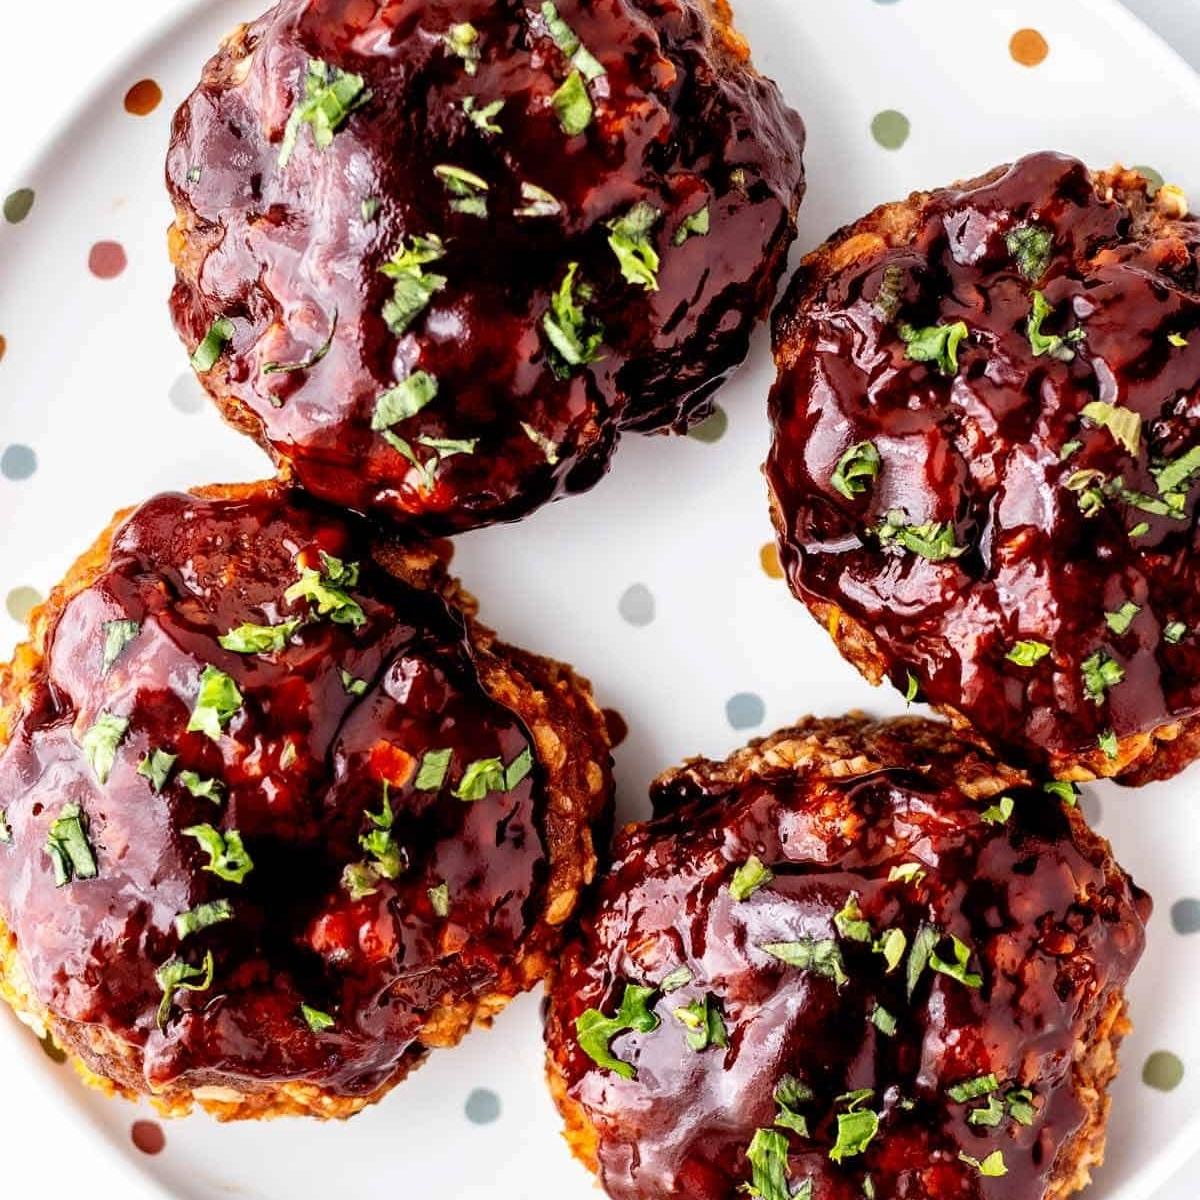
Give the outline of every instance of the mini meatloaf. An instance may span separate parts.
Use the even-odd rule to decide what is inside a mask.
[[[257,439],[284,469],[320,498],[389,519],[410,531],[440,534],[520,517],[561,493],[588,489],[605,473],[621,430],[679,430],[710,411],[710,396],[747,353],[750,332],[774,299],[803,190],[803,123],[784,104],[775,85],[755,72],[724,0],[282,0],[263,17],[231,34],[176,117],[166,172],[177,216],[169,238],[178,276],[170,307],[196,369],[228,421]]]
[[[589,687],[566,667],[502,645],[474,620],[474,603],[447,575],[439,554],[374,544],[362,525],[274,484],[161,495],[115,521],[32,618],[32,637],[0,675],[0,918],[0,990],[22,1019],[66,1049],[88,1082],[130,1097],[144,1095],[170,1116],[199,1104],[223,1119],[286,1115],[349,1116],[387,1092],[435,1046],[451,1045],[542,977],[594,866],[591,826],[607,822],[610,755]]]
[[[1122,990],[1141,953],[1150,904],[1083,821],[1070,783],[1043,784],[1000,764],[944,724],[910,718],[875,724],[855,714],[839,720],[810,719],[737,752],[724,763],[695,759],[652,785],[655,817],[618,835],[614,864],[585,910],[552,984],[547,1028],[549,1079],[573,1148],[615,1200],[735,1200],[745,1192],[761,1200],[1056,1200],[1083,1186],[1102,1155],[1117,1046],[1129,1027]]]
[[[774,440],[767,469],[782,557],[791,586],[866,677],[918,694],[1011,759],[1068,780],[1114,775],[1129,783],[1175,774],[1200,752],[1200,578],[1194,547],[1200,459],[1200,224],[1188,216],[1181,192],[1120,169],[1096,176],[1073,158],[1041,152],[968,183],[881,207],[809,256],[775,318],[779,378],[771,398]]]

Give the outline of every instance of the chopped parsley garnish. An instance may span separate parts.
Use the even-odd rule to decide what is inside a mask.
[[[1038,640],[1024,639],[1016,641],[1005,656],[1006,660],[1022,667],[1032,667],[1050,652],[1050,646]]]
[[[308,370],[320,363],[330,351],[337,330],[338,314],[335,309],[332,319],[330,331],[325,341],[315,350],[306,355],[303,359],[292,362],[286,362],[269,361],[262,366],[262,374],[266,375],[298,372]]]
[[[912,361],[934,364],[943,375],[956,375],[959,367],[957,355],[959,346],[969,335],[969,328],[962,320],[952,324],[931,326],[918,329],[906,324],[898,326],[898,334],[906,344],[906,357]]]
[[[1068,807],[1075,807],[1080,792],[1078,786],[1072,782],[1059,780],[1053,780],[1043,784],[1043,790],[1049,794],[1055,796]]]
[[[1092,518],[1104,507],[1106,479],[1102,471],[1091,469],[1074,471],[1064,482],[1064,487],[1077,494],[1077,501],[1080,511],[1085,518]]]
[[[1188,346],[1188,338],[1177,332],[1172,332],[1168,334],[1167,340],[1173,347],[1180,348]]]
[[[1081,673],[1085,694],[1096,705],[1103,703],[1107,691],[1121,682],[1125,676],[1124,668],[1101,649],[1084,660],[1081,665]]]
[[[191,356],[190,364],[197,373],[204,374],[212,369],[234,336],[235,328],[232,321],[222,316],[213,321],[207,333]]]
[[[436,398],[439,390],[438,379],[425,371],[416,371],[398,385],[380,394],[376,401],[371,424],[372,429],[379,432],[413,416]]]
[[[909,524],[901,511],[893,509],[889,512],[884,522],[874,528],[874,532],[882,544],[894,544],[933,562],[939,562],[958,557],[965,552],[965,548],[957,545],[953,525],[948,522],[929,522],[917,525]]]
[[[1067,363],[1075,358],[1075,351],[1071,347],[1085,338],[1085,332],[1081,327],[1062,335],[1051,335],[1043,332],[1042,327],[1047,318],[1053,316],[1054,310],[1041,290],[1034,290],[1032,309],[1028,320],[1027,333],[1031,348],[1035,357],[1046,355]]]
[[[140,625],[137,621],[120,619],[103,622],[102,629],[104,637],[101,670],[101,675],[106,675],[125,649],[140,633]]]
[[[1032,1090],[1025,1088],[1015,1088],[1007,1092],[1004,1099],[1005,1107],[1010,1118],[1020,1125],[1025,1126],[1032,1125],[1036,1112],[1033,1102],[1034,1098]]]
[[[165,785],[178,756],[153,747],[140,761],[137,768],[138,774],[148,779],[154,792],[159,794]]]
[[[246,623],[217,638],[221,647],[232,652],[243,654],[267,654],[281,652],[289,640],[303,622],[300,618],[294,618],[276,625],[263,625]]]
[[[835,928],[844,939],[866,943],[871,942],[873,937],[870,923],[866,920],[859,904],[858,893],[851,893],[843,907],[833,918]]]
[[[444,35],[444,40],[450,52],[462,60],[464,69],[469,76],[475,76],[481,58],[480,35],[475,26],[468,22],[453,24]]]
[[[996,1150],[989,1154],[981,1161],[963,1152],[959,1153],[959,1159],[976,1169],[982,1177],[1003,1177],[1008,1173],[1002,1150]]]
[[[759,1200],[793,1200],[788,1183],[788,1143],[785,1135],[774,1130],[760,1128],[755,1132],[745,1154],[751,1167],[751,1182],[745,1186],[749,1195]]]
[[[877,1003],[871,1013],[869,1019],[874,1026],[885,1036],[890,1037],[894,1036],[897,1028],[896,1018],[885,1008]]]
[[[573,70],[566,80],[552,96],[551,103],[563,132],[569,137],[577,136],[583,133],[591,123],[594,111],[593,105],[586,88],[583,77],[578,70]]]
[[[235,828],[223,834],[210,824],[205,823],[183,829],[183,835],[195,838],[210,859],[203,869],[210,872],[227,881],[240,884],[253,868],[253,863],[244,848],[240,834]]]
[[[798,1106],[809,1103],[814,1099],[814,1094],[810,1088],[792,1076],[786,1075],[778,1083],[772,1096],[778,1108],[774,1123],[777,1127],[789,1129],[806,1138],[810,1136],[806,1117],[795,1110]]]
[[[166,1027],[175,995],[181,990],[198,992],[208,990],[212,985],[215,970],[212,950],[206,953],[201,967],[194,966],[178,958],[170,959],[156,970],[155,979],[163,993],[161,1002],[157,1012],[157,1023],[160,1030]]]
[[[888,881],[899,881],[916,885],[926,876],[926,870],[919,862],[908,862],[893,867],[889,870]]]
[[[1188,630],[1186,625],[1183,622],[1173,621],[1164,626],[1163,631],[1163,636],[1166,641],[1171,644],[1179,644],[1187,634]]]
[[[459,166],[451,164],[440,164],[433,167],[434,174],[441,182],[451,199],[449,205],[451,211],[480,218],[486,217],[488,212],[487,199],[490,184],[477,174]]]
[[[304,84],[305,98],[293,108],[286,125],[279,153],[279,167],[286,167],[295,148],[302,126],[306,124],[311,127],[316,146],[323,150],[330,145],[335,134],[352,112],[367,102],[371,96],[362,76],[331,67],[320,59],[309,59]]]
[[[377,892],[376,884],[379,879],[379,874],[370,864],[363,862],[356,862],[345,865],[341,879],[341,884],[354,902]]]
[[[106,784],[114,765],[117,749],[128,731],[129,719],[101,710],[92,726],[84,733],[80,745],[99,783]]]
[[[1084,446],[1081,440],[1073,439],[1063,444],[1059,454],[1059,461],[1064,462]]]
[[[1158,492],[1165,495],[1189,488],[1200,471],[1200,446],[1196,446],[1162,465],[1161,467],[1152,469]]]
[[[907,704],[911,705],[917,698],[919,693],[920,687],[919,681],[911,671],[907,671],[906,676],[905,699]]]
[[[504,785],[506,790],[512,791],[531,771],[533,764],[532,749],[528,745],[505,767]]]
[[[773,872],[755,855],[751,855],[749,859],[735,870],[729,889],[732,899],[737,902],[744,902],[759,888],[768,884],[774,879]]]
[[[833,487],[846,498],[852,500],[868,491],[872,481],[878,476],[881,465],[881,457],[875,445],[869,441],[863,441],[850,446],[840,458],[830,480]]]
[[[559,460],[559,446],[528,423],[521,422],[521,429],[526,435],[542,453],[548,465],[556,465]]]
[[[657,271],[660,265],[660,258],[651,240],[651,234],[663,214],[648,202],[638,202],[622,217],[606,223],[609,232],[608,243],[616,257],[624,279],[649,291],[658,291]]]
[[[884,268],[873,305],[885,322],[891,322],[899,310],[906,281],[905,271],[895,263]]]
[[[606,74],[606,69],[582,44],[578,36],[570,25],[559,15],[556,5],[550,0],[545,0],[541,8],[541,12],[551,38],[560,51],[583,76],[589,83]]]
[[[305,1003],[301,1003],[300,1008],[301,1014],[312,1033],[321,1033],[334,1027],[335,1021],[332,1016]]]
[[[348,695],[359,697],[365,694],[368,689],[368,682],[353,675],[343,667],[340,671],[340,677],[343,689]]]
[[[407,853],[395,838],[393,831],[395,818],[390,804],[389,787],[385,780],[380,811],[376,813],[367,810],[363,813],[372,827],[359,838],[360,847],[375,860],[370,865],[379,876],[391,880],[398,878],[408,866]]]
[[[1105,618],[1106,622],[1111,631],[1117,635],[1123,635],[1129,628],[1132,622],[1141,610],[1141,606],[1128,600],[1116,612],[1105,612]]]
[[[381,203],[377,197],[367,197],[360,203],[360,214],[364,223],[369,223],[373,221],[378,213]]]
[[[61,887],[71,882],[72,878],[81,880],[96,878],[98,874],[96,859],[87,835],[86,820],[79,805],[75,803],[63,804],[58,817],[49,825],[46,848],[52,863],[56,887]]]
[[[1142,418],[1140,414],[1122,406],[1094,400],[1083,407],[1081,416],[1100,427],[1107,428],[1114,440],[1131,454],[1137,454],[1140,446],[1141,436]]]
[[[284,592],[284,600],[289,603],[301,598],[306,599],[313,605],[318,616],[327,617],[334,623],[358,626],[365,624],[367,618],[360,605],[348,595],[348,589],[357,586],[359,575],[358,563],[349,563],[320,551],[320,570],[300,565],[300,578]]]
[[[908,957],[906,971],[906,990],[910,1001],[922,974],[929,964],[930,957],[940,938],[938,931],[930,925],[922,925],[914,936]]]
[[[636,1079],[636,1070],[632,1065],[616,1057],[611,1050],[611,1041],[626,1031],[649,1033],[659,1028],[660,1020],[648,1006],[655,993],[655,989],[626,983],[621,1005],[613,1018],[605,1017],[599,1009],[591,1008],[579,1015],[575,1021],[577,1040],[580,1047],[598,1066],[628,1080]]]
[[[711,995],[706,994],[704,998],[673,1010],[673,1015],[687,1030],[686,1039],[689,1046],[694,1052],[700,1052],[710,1047],[725,1049],[728,1045],[727,1030],[719,1008]]]
[[[243,696],[231,677],[212,665],[206,666],[201,676],[196,703],[186,728],[188,732],[200,732],[219,743],[223,731],[242,706]]]
[[[692,971],[686,966],[680,966],[668,974],[659,985],[659,989],[664,993],[671,993],[689,984],[694,978]]]
[[[181,770],[178,776],[179,783],[194,797],[207,800],[219,806],[222,802],[222,794],[223,785],[219,780],[200,776],[197,772],[189,770]]]
[[[996,803],[983,810],[980,815],[982,820],[987,824],[1002,825],[1008,822],[1014,811],[1015,803],[1011,796],[1004,795]]]
[[[861,1155],[879,1131],[879,1119],[875,1111],[861,1107],[874,1093],[869,1089],[861,1089],[838,1099],[850,1101],[848,1111],[837,1115],[837,1136],[835,1144],[828,1153],[832,1161],[839,1163],[846,1158]]]
[[[1119,749],[1119,745],[1114,731],[1110,729],[1102,732],[1098,737],[1097,742],[1098,746],[1110,761],[1115,761],[1118,757]]]
[[[522,207],[516,209],[514,215],[520,218],[537,218],[557,216],[562,210],[561,202],[551,193],[537,185],[526,182],[521,182],[521,197],[524,202]]]
[[[948,1095],[953,1102],[962,1104],[981,1098],[999,1090],[999,1081],[994,1074],[988,1074],[951,1086],[948,1090]]]
[[[533,763],[532,750],[527,746],[506,767],[498,756],[480,759],[468,764],[453,794],[459,799],[470,802],[482,800],[491,792],[510,791],[530,773]]]
[[[1032,223],[1018,226],[1009,232],[1006,238],[1007,249],[1016,262],[1019,273],[1031,282],[1035,282],[1043,276],[1049,265],[1053,241],[1053,236],[1050,230],[1038,224]]]
[[[493,120],[503,109],[506,103],[504,99],[495,100],[479,108],[477,98],[473,96],[466,96],[462,102],[462,109],[476,128],[486,136],[503,133],[502,127]]]
[[[448,281],[445,276],[424,271],[425,265],[439,260],[445,256],[445,245],[439,237],[431,234],[414,236],[410,245],[403,239],[389,260],[380,267],[380,273],[393,280],[393,295],[383,304],[382,315],[391,332],[398,336],[405,333],[415,318],[427,307],[435,293],[442,289]]]
[[[219,899],[214,901],[201,904],[176,916],[174,922],[176,933],[180,940],[211,926],[232,919],[233,915],[232,903],[225,899]]]
[[[1150,531],[1150,525],[1144,521],[1140,521],[1128,531],[1129,540],[1135,540],[1143,536]]]
[[[884,956],[887,967],[886,973],[890,973],[896,969],[903,957],[907,944],[907,936],[901,928],[891,928],[875,941],[872,948],[874,952]]]
[[[435,791],[441,788],[447,775],[453,752],[450,748],[427,751],[423,756],[416,777],[414,786],[417,790],[428,791]]]
[[[560,286],[551,296],[550,307],[543,318],[543,328],[554,353],[551,358],[552,369],[559,378],[568,378],[576,368],[595,362],[601,357],[598,352],[604,336],[603,328],[587,318],[583,307],[592,299],[591,287],[581,281],[576,289],[576,275],[580,264],[571,263]]]
[[[977,989],[982,987],[982,976],[967,969],[972,955],[971,948],[955,935],[950,935],[953,958],[952,962],[942,959],[938,953],[936,943],[931,948],[929,956],[929,966],[935,971],[954,979],[968,988]]]
[[[448,916],[450,908],[449,886],[445,881],[438,885],[427,889],[427,896],[435,914],[443,919]]]
[[[802,938],[794,941],[760,944],[759,949],[790,966],[811,971],[831,979],[839,988],[848,982],[840,949],[835,940],[820,940],[809,938]]]
[[[675,247],[681,246],[693,237],[707,237],[711,228],[710,207],[706,204],[703,208],[685,217],[678,226],[672,240]]]

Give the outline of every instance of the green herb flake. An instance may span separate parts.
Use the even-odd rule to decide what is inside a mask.
[[[802,938],[794,941],[769,943],[758,946],[762,951],[790,966],[805,970],[809,970],[833,980],[839,988],[849,981],[840,950],[835,940],[818,940],[810,938]]]
[[[1089,656],[1081,663],[1081,673],[1085,694],[1089,700],[1098,705],[1104,702],[1106,692],[1120,683],[1125,677],[1125,670],[1104,651],[1100,650]]]
[[[1110,729],[1102,732],[1098,737],[1097,742],[1098,746],[1110,761],[1116,761],[1119,753],[1119,744],[1114,732]]]
[[[659,291],[657,274],[660,264],[660,258],[651,241],[651,233],[661,219],[661,211],[646,202],[638,202],[622,217],[606,223],[609,232],[608,243],[616,257],[623,277],[628,282],[650,291]]]
[[[1004,1120],[1004,1105],[1002,1097],[997,1094],[991,1094],[983,1105],[969,1111],[967,1115],[968,1124],[988,1128],[997,1128]]]
[[[379,211],[381,204],[380,200],[376,197],[368,197],[363,200],[360,205],[360,214],[364,223],[369,223],[373,222]]]
[[[620,1006],[614,1017],[606,1018],[599,1009],[591,1008],[579,1015],[575,1021],[577,1040],[581,1050],[600,1067],[628,1081],[636,1078],[636,1068],[612,1054],[611,1043],[620,1034],[630,1031],[649,1033],[659,1028],[660,1020],[648,1005],[655,994],[655,989],[627,983]]]
[[[1081,416],[1100,427],[1107,428],[1114,440],[1131,454],[1136,455],[1140,447],[1141,438],[1142,418],[1140,414],[1122,406],[1100,401],[1093,401],[1084,406]]]
[[[94,853],[88,838],[86,820],[79,805],[75,803],[68,803],[63,805],[57,818],[50,824],[47,835],[46,850],[51,860],[56,886],[61,888],[75,879],[83,880],[97,878],[98,869]]]
[[[454,751],[450,747],[424,752],[414,785],[417,790],[426,791],[436,791],[441,788],[445,780]]]
[[[758,889],[770,883],[774,877],[773,872],[755,855],[751,855],[744,864],[737,866],[729,887],[730,895],[735,902],[744,902]]]
[[[1077,785],[1069,781],[1053,780],[1043,784],[1043,790],[1047,793],[1056,797],[1067,807],[1075,807],[1080,793]]]
[[[1084,469],[1072,473],[1064,482],[1064,486],[1070,491],[1076,493],[1078,506],[1084,518],[1094,517],[1104,506],[1107,482],[1103,472],[1095,469]]]
[[[833,922],[839,934],[845,939],[865,943],[871,942],[873,937],[870,923],[866,920],[859,904],[858,893],[851,893],[841,910],[834,915]]]
[[[591,123],[594,111],[593,105],[586,88],[583,77],[578,70],[573,70],[565,81],[551,97],[551,103],[563,132],[569,137],[574,137],[583,133]]]
[[[99,783],[106,784],[115,763],[117,749],[125,737],[129,727],[129,719],[101,710],[93,724],[82,736],[80,746]]]
[[[1053,233],[1046,227],[1033,223],[1018,226],[1009,232],[1006,238],[1006,245],[1009,253],[1015,260],[1019,273],[1029,281],[1036,282],[1045,274],[1050,262],[1053,243]]]
[[[1050,646],[1040,641],[1031,639],[1023,639],[1016,642],[1005,656],[1006,660],[1025,668],[1031,667],[1050,653]]]
[[[376,885],[380,877],[376,870],[369,864],[361,862],[347,864],[342,873],[341,884],[354,902],[377,893]]]
[[[1105,612],[1105,619],[1110,631],[1119,636],[1127,632],[1132,622],[1141,610],[1140,606],[1128,600],[1116,612]]]
[[[877,311],[885,322],[892,322],[901,306],[906,280],[905,271],[895,263],[884,268],[872,307]]]
[[[905,699],[907,704],[911,705],[918,698],[920,687],[918,679],[911,671],[907,671],[906,676]]]
[[[1026,1088],[1015,1088],[1007,1092],[1004,1099],[1004,1104],[1010,1118],[1019,1125],[1027,1127],[1033,1124],[1036,1114],[1033,1090]]]
[[[436,398],[439,390],[438,380],[427,372],[417,371],[399,384],[383,393],[377,398],[371,424],[372,430],[381,431],[413,416]]]
[[[1080,342],[1086,336],[1083,328],[1077,328],[1064,335],[1052,335],[1044,333],[1042,327],[1047,318],[1053,315],[1054,309],[1039,289],[1032,292],[1033,302],[1027,326],[1027,334],[1034,357],[1048,356],[1067,363],[1075,358],[1075,350],[1071,348],[1073,344]]]
[[[242,706],[243,697],[232,678],[224,672],[210,665],[206,666],[201,676],[196,702],[186,728],[187,732],[201,732],[215,742],[219,742],[223,731]]]
[[[267,361],[261,368],[262,374],[267,375],[292,373],[310,370],[322,361],[327,356],[332,346],[338,325],[338,314],[335,309],[331,322],[330,331],[323,343],[300,360],[289,362]]]
[[[1177,332],[1172,332],[1168,334],[1167,340],[1173,347],[1178,348],[1186,347],[1189,343],[1187,338],[1183,335]]]
[[[929,965],[934,971],[943,974],[972,989],[982,988],[982,976],[967,969],[972,955],[972,949],[955,935],[950,935],[953,956],[952,960],[944,960],[937,951],[936,944],[931,949],[929,956]]]
[[[889,882],[899,881],[915,885],[921,881],[927,873],[924,867],[919,862],[909,862],[892,867],[889,871],[888,878]]]
[[[792,1076],[787,1075],[781,1078],[774,1091],[773,1098],[778,1108],[774,1123],[778,1127],[790,1130],[807,1139],[810,1135],[807,1118],[796,1110],[800,1105],[811,1103],[815,1096],[810,1088]]]
[[[533,757],[531,748],[527,745],[505,768],[504,775],[504,787],[505,791],[511,791],[529,775],[533,766]]]
[[[232,652],[243,654],[268,654],[281,652],[303,622],[299,617],[274,625],[263,625],[246,623],[217,638],[221,647]]]
[[[227,881],[240,884],[253,868],[253,862],[246,852],[239,832],[235,828],[223,834],[210,824],[205,823],[182,829],[182,835],[195,838],[210,860],[203,869],[210,872]]]
[[[884,1036],[893,1037],[897,1029],[897,1020],[886,1008],[877,1003],[871,1013],[869,1018],[871,1022]]]
[[[1002,1150],[995,1150],[981,1161],[963,1152],[959,1153],[959,1159],[976,1169],[981,1176],[990,1177],[1003,1177],[1008,1173]]]
[[[954,528],[951,523],[929,522],[917,525],[909,524],[902,511],[893,509],[888,513],[885,522],[875,527],[874,532],[883,545],[896,545],[936,563],[959,557],[965,552],[965,548],[957,545]]]
[[[335,1021],[332,1016],[305,1003],[301,1003],[300,1008],[301,1014],[306,1024],[313,1033],[319,1033],[324,1032],[334,1027]]]
[[[505,790],[505,768],[499,757],[490,757],[473,761],[467,765],[460,780],[453,793],[459,799],[470,802],[480,801],[490,793]]]
[[[308,600],[320,617],[326,617],[334,623],[360,626],[366,623],[366,616],[361,606],[349,596],[348,589],[357,586],[359,575],[358,563],[347,563],[322,551],[319,555],[321,566],[319,570],[301,565],[299,579],[285,591],[284,600],[289,603],[302,599]]]
[[[214,901],[203,903],[189,910],[179,913],[174,920],[174,925],[178,938],[182,940],[209,927],[233,918],[233,906],[227,899],[219,899]]]
[[[584,46],[572,27],[559,15],[556,4],[549,0],[544,0],[540,10],[550,36],[559,50],[584,77],[589,83],[606,74],[606,69]]]
[[[547,463],[552,466],[557,464],[559,460],[559,446],[528,423],[521,422],[521,429],[526,435],[542,453]]]
[[[659,990],[665,994],[676,991],[692,982],[694,978],[692,971],[686,966],[680,966],[669,973],[659,984]]]
[[[233,338],[235,331],[235,326],[231,320],[222,316],[213,321],[207,333],[191,356],[190,364],[195,372],[205,374],[213,368]]]
[[[948,1095],[953,1102],[963,1104],[986,1096],[999,1090],[999,1081],[994,1074],[989,1073],[951,1086],[948,1090]]]
[[[898,327],[899,336],[906,344],[906,357],[911,361],[934,364],[941,374],[951,376],[957,374],[959,367],[957,354],[959,346],[969,335],[969,328],[962,320],[952,324],[915,328],[904,323]]]
[[[1135,540],[1143,536],[1150,531],[1150,525],[1144,521],[1140,521],[1128,531],[1129,540]]]
[[[365,694],[369,686],[367,681],[356,677],[343,667],[340,671],[341,684],[346,694],[355,697],[360,697]]]
[[[1059,462],[1065,462],[1083,447],[1083,442],[1077,439],[1074,439],[1065,443],[1062,447],[1059,454]]]
[[[673,1010],[674,1017],[685,1027],[687,1044],[695,1053],[710,1048],[726,1048],[728,1044],[727,1030],[719,1008],[711,995],[706,994],[704,998]]]
[[[875,445],[869,441],[861,441],[849,447],[840,458],[830,480],[832,486],[846,498],[852,500],[866,493],[879,473],[881,465],[881,457]]]
[[[901,928],[890,928],[873,945],[873,951],[882,955],[886,963],[886,973],[891,973],[899,966],[907,947],[907,936]]]
[[[352,112],[364,105],[372,97],[362,76],[331,67],[320,59],[309,59],[304,84],[305,98],[293,108],[286,125],[280,148],[278,163],[281,168],[287,165],[295,149],[302,126],[310,125],[317,149],[325,150],[332,142],[335,134]]]
[[[222,802],[223,785],[219,780],[200,776],[197,772],[189,770],[181,770],[178,776],[179,783],[194,797],[207,800],[219,806]]]
[[[407,854],[394,835],[394,814],[390,803],[388,783],[384,782],[380,812],[376,813],[366,810],[364,815],[372,827],[359,838],[360,847],[374,860],[370,865],[378,876],[391,880],[398,878],[406,869],[408,864]]]
[[[481,57],[480,35],[475,26],[468,22],[451,25],[443,39],[450,52],[462,60],[464,69],[469,76],[475,76]]]
[[[465,168],[451,164],[438,164],[433,169],[433,173],[441,182],[450,199],[449,206],[452,212],[483,218],[488,215],[487,196],[490,189],[487,181],[477,174]]]
[[[418,315],[427,307],[436,293],[446,286],[448,279],[443,275],[425,271],[425,266],[444,257],[445,245],[437,235],[415,235],[410,243],[403,239],[388,261],[379,268],[380,273],[393,280],[393,294],[383,305],[382,315],[391,332],[398,336],[404,334]]]
[[[922,975],[929,964],[931,955],[940,938],[938,931],[930,925],[922,925],[914,936],[907,960],[906,977],[906,990],[910,1001]]]
[[[1188,628],[1183,622],[1175,621],[1169,623],[1163,627],[1163,637],[1170,644],[1179,644],[1187,634]]]
[[[788,1143],[785,1135],[773,1130],[759,1128],[755,1133],[746,1151],[746,1156],[751,1168],[751,1183],[744,1185],[748,1194],[758,1200],[792,1200],[788,1179]]]
[[[1163,495],[1174,493],[1189,488],[1200,473],[1200,446],[1196,446],[1159,467],[1152,469],[1158,492]]]
[[[154,747],[140,761],[137,768],[137,773],[150,781],[152,790],[156,793],[161,793],[174,766],[178,756]]]
[[[155,972],[155,979],[163,994],[157,1014],[158,1029],[164,1029],[169,1018],[175,996],[181,990],[201,992],[211,988],[214,976],[214,959],[211,950],[206,953],[201,966],[194,966],[176,957],[161,965]]]
[[[555,355],[551,360],[552,367],[559,378],[568,378],[575,369],[596,361],[600,358],[599,349],[604,337],[603,328],[588,319],[585,313],[585,306],[592,298],[591,288],[581,281],[576,289],[576,276],[580,264],[571,263],[560,286],[551,297],[549,310],[543,316],[543,328]]]
[[[856,1098],[851,1105],[851,1111],[837,1114],[837,1135],[835,1143],[829,1152],[829,1157],[833,1162],[840,1163],[846,1158],[862,1155],[879,1130],[879,1119],[877,1114],[869,1109],[855,1107],[861,1102]],[[857,1098],[861,1093],[852,1093]]]
[[[513,211],[517,218],[540,218],[558,216],[562,210],[562,204],[553,194],[537,185],[523,181],[520,188],[523,205]]]
[[[711,227],[710,207],[706,204],[703,208],[685,217],[678,226],[672,240],[674,246],[678,247],[683,245],[693,237],[708,237]]]
[[[450,905],[449,886],[445,881],[435,886],[427,889],[427,896],[434,912],[438,917],[445,918],[449,915]]]
[[[102,676],[106,675],[127,647],[140,633],[140,625],[137,621],[120,619],[104,622],[102,626],[103,644],[101,671]]]
[[[981,812],[981,818],[986,824],[1001,825],[1006,824],[1014,813],[1015,804],[1012,797],[1006,795],[1001,797],[997,803],[990,806]]]
[[[505,106],[506,101],[502,99],[496,100],[480,107],[475,96],[466,96],[462,102],[462,109],[476,128],[487,137],[503,133],[502,127],[494,121]]]

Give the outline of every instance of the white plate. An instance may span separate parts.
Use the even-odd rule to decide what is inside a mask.
[[[170,213],[161,180],[168,120],[223,31],[257,14],[258,0],[213,0],[158,9],[159,33],[136,42],[12,188],[34,189],[33,209],[18,223],[0,220],[0,476],[20,475],[37,458],[32,475],[0,478],[0,526],[6,531],[0,597],[31,586],[43,594],[115,509],[161,489],[265,475],[266,462],[202,401],[165,313],[171,276],[163,240]],[[648,778],[688,753],[721,753],[804,712],[899,711],[896,696],[866,687],[779,583],[763,573],[758,552],[770,535],[759,468],[768,441],[763,402],[772,375],[765,337],[759,336],[750,362],[720,397],[730,423],[720,442],[629,438],[608,481],[519,525],[463,536],[456,565],[484,602],[484,616],[511,640],[572,661],[593,677],[601,702],[622,712],[632,731],[617,753],[623,815],[640,815]],[[1200,82],[1171,52],[1111,0],[964,4],[955,0],[741,0],[739,17],[762,69],[777,78],[810,125],[810,194],[802,214],[801,249],[878,203],[919,187],[971,175],[1028,150],[1054,146],[1104,166],[1115,160],[1150,165],[1200,195],[1200,167],[1190,150],[1200,118]],[[132,1147],[130,1123],[153,1114],[87,1093],[12,1020],[0,1017],[0,1116],[9,1186],[25,1179],[126,1196],[156,1191],[135,1167],[179,1197],[253,1196],[280,1200],[351,1191],[356,1200],[439,1195],[471,1200],[574,1200],[594,1195],[588,1176],[568,1158],[542,1078],[537,997],[527,997],[456,1051],[441,1053],[379,1106],[343,1126],[295,1122],[221,1128],[202,1116],[168,1125],[164,1152],[148,1158]],[[1191,798],[1198,773],[1139,792],[1098,786],[1088,804],[1123,862],[1158,899],[1147,956],[1131,990],[1136,1032],[1126,1043],[1111,1123],[1109,1160],[1091,1194],[1094,1200],[1146,1200],[1200,1143],[1200,934],[1181,933],[1200,918],[1200,827]],[[166,99],[149,117],[128,116],[120,102],[127,86],[145,76],[159,81]],[[1143,1065],[1156,1050],[1178,1056],[1184,1079],[1168,1093],[1143,1083]],[[1009,50],[1013,32],[1033,25],[1045,36],[1050,55],[1036,68],[1016,64]],[[883,149],[870,134],[874,115],[899,109],[912,127],[901,149]],[[89,250],[99,241],[120,243],[129,265],[113,280],[89,274]],[[652,595],[653,620],[633,625],[621,613],[645,616]],[[753,728],[733,728],[729,717],[758,716]],[[9,619],[2,640],[15,642],[21,629]]]

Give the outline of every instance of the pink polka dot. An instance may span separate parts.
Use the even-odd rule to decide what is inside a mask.
[[[89,252],[88,267],[92,274],[101,279],[111,279],[120,275],[127,266],[127,257],[124,249],[119,243],[111,241],[101,241],[94,244]]]

